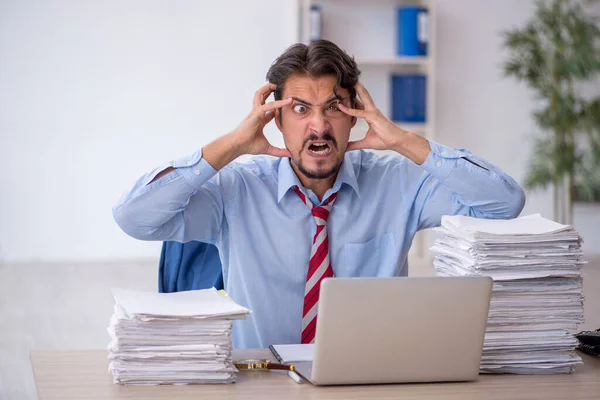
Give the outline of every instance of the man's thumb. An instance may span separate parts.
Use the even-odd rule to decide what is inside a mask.
[[[291,157],[291,156],[288,150],[286,149],[275,147],[270,145],[266,152],[266,154],[281,158],[284,157]]]

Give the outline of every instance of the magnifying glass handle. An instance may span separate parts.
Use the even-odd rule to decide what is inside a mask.
[[[295,365],[291,364],[290,365],[273,363],[268,362],[266,366],[267,369],[282,370],[287,370],[294,371],[295,369]]]

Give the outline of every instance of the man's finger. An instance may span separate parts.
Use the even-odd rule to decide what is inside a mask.
[[[261,111],[265,112],[277,109],[283,107],[283,106],[291,104],[293,100],[292,98],[288,98],[286,99],[280,100],[267,103],[261,106]]]
[[[339,102],[338,106],[341,111],[348,115],[355,117],[362,118],[366,118],[366,116],[367,112],[363,110],[349,108],[340,103]]]
[[[364,87],[360,81],[358,81],[355,86],[355,88],[357,92],[365,106],[365,110],[369,110],[376,107],[373,100],[366,88]]]
[[[284,157],[291,157],[291,156],[288,150],[276,147],[270,145],[266,152],[266,154],[281,158]]]
[[[276,111],[273,110],[265,112],[265,124],[270,122],[274,117],[275,116],[275,112]]]
[[[257,90],[254,97],[253,104],[254,107],[259,107],[263,104],[264,104],[269,95],[275,90],[277,86],[275,84],[271,83],[267,83]]]
[[[261,105],[265,104],[266,101],[269,96],[275,91],[277,87],[275,84],[271,84],[269,90],[265,91],[261,99]]]
[[[365,107],[363,103],[358,99],[356,99],[356,104],[354,108],[361,110],[365,110]]]

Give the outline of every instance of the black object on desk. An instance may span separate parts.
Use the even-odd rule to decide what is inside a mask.
[[[593,331],[583,331],[574,335],[579,340],[579,344],[577,349],[587,354],[596,356],[600,355],[600,329]]]

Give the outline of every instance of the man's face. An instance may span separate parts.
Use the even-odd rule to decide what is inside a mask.
[[[293,97],[293,103],[278,110],[282,113],[282,120],[275,118],[278,128],[282,131],[286,147],[290,152],[292,161],[300,172],[310,179],[326,179],[337,173],[343,161],[349,137],[350,130],[356,121],[338,109],[336,104],[341,103],[351,108],[349,91],[338,87],[334,93],[336,79],[333,75],[314,78],[304,75],[293,75],[287,81],[283,89],[282,98]]]

